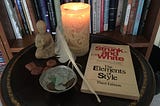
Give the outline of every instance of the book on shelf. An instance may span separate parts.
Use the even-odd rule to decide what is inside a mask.
[[[104,0],[101,0],[100,4],[101,2],[100,7],[100,32],[103,32],[104,30]]]
[[[127,30],[127,34],[132,34],[132,32],[134,25],[136,14],[137,9],[138,5],[138,1],[140,0],[132,0],[131,10],[128,23]]]
[[[100,31],[100,23],[101,17],[100,19],[101,15],[101,0],[96,0],[96,33],[99,33]]]
[[[27,0],[21,0],[22,7],[24,14],[26,18],[26,20],[29,30],[29,31],[31,35],[33,31],[34,32],[33,24],[31,20],[31,18],[28,7],[26,1]]]
[[[10,18],[11,23],[14,33],[15,37],[18,39],[22,39],[21,29],[20,24],[18,20],[18,15],[17,17],[16,11],[14,7],[14,3],[13,3],[9,0],[4,0],[5,6],[8,14],[9,20]]]
[[[109,15],[108,17],[109,9],[109,0],[104,0],[104,31],[107,31],[108,29],[108,23]]]
[[[46,28],[47,32],[50,32],[51,30],[50,22],[49,17],[47,5],[47,1],[45,0],[38,0],[38,5],[40,12],[41,10],[40,14],[42,18],[43,22],[44,20],[46,24]]]
[[[27,35],[30,34],[29,28],[27,22],[24,12],[22,7],[22,3],[21,0],[16,0],[16,4],[18,8],[22,21],[25,31],[25,32]]]
[[[51,34],[55,34],[56,30],[57,22],[56,24],[56,19],[54,6],[54,2],[51,0],[47,0],[47,5],[49,17],[51,29]]]
[[[133,35],[137,35],[140,21],[142,13],[143,6],[144,4],[144,0],[139,0],[138,3],[138,5],[136,15],[133,29],[132,34]]]
[[[92,31],[92,33],[95,34],[97,33],[96,27],[97,25],[97,21],[96,23],[97,19],[96,16],[97,18],[96,11],[97,13],[96,8],[97,3],[96,5],[97,1],[95,0],[90,0],[92,10],[91,11],[91,17],[92,25],[91,23],[92,27],[91,25]]]
[[[145,23],[149,9],[151,2],[151,0],[145,0],[144,3],[144,7],[143,8],[141,17],[139,26],[138,31],[138,35],[141,35],[143,31]]]
[[[40,14],[41,12],[38,5],[38,1],[37,0],[33,0],[33,6],[35,10],[36,19],[38,20],[42,19]]]
[[[132,0],[127,0],[127,4],[126,2],[127,6],[126,9],[123,23],[121,25],[121,32],[124,36],[127,32],[128,22],[129,20],[131,8],[132,2]]]
[[[91,86],[95,91],[97,94],[102,95],[115,97],[129,99],[138,100],[140,96],[136,79],[135,72],[131,55],[130,48],[128,45],[105,44],[96,43],[92,43],[91,46],[89,55],[85,71],[84,76]],[[81,88],[81,92],[87,93],[91,93],[87,86],[86,86],[84,81],[83,80]]]
[[[36,35],[38,33],[36,25],[37,20],[36,16],[37,18],[35,10],[33,3],[34,5],[34,1],[32,0],[26,0],[26,2],[30,16],[33,27],[33,30]]]
[[[124,0],[119,0],[118,3],[117,15],[116,20],[116,27],[120,26],[122,14],[123,4]]]
[[[109,15],[108,26],[108,30],[111,31],[115,30],[116,24],[117,11],[118,5],[118,0],[110,0],[109,3]]]

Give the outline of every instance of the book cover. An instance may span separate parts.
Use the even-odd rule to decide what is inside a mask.
[[[138,5],[137,11],[136,15],[133,29],[132,34],[133,35],[137,35],[140,21],[142,13],[143,6],[144,4],[144,0],[139,0]]]
[[[134,68],[131,55],[129,46],[127,45],[120,45],[108,44],[104,44],[92,43],[90,51],[86,68],[84,76],[90,84],[95,91],[100,95],[103,95],[115,97],[129,99],[138,100],[140,95],[139,94]],[[86,93],[90,93],[89,89],[88,89],[83,80],[82,84],[81,89],[82,92]]]
[[[116,22],[117,12],[118,4],[118,0],[110,0],[109,7],[109,18],[108,27],[109,31],[111,31],[115,30]]]

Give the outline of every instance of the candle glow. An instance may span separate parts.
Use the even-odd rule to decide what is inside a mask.
[[[63,32],[64,35],[68,45],[70,49],[75,56],[80,56],[84,55],[88,52],[89,48],[89,34],[90,16],[90,6],[91,5],[79,2],[70,3],[72,2],[61,5],[62,20]]]

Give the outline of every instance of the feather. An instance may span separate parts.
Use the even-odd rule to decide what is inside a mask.
[[[63,30],[61,18],[60,4],[59,0],[54,0],[54,2],[56,14],[57,23],[56,34],[57,38],[56,36],[57,40],[55,41],[58,41],[57,44],[61,43],[60,44],[58,47],[61,47],[59,48],[60,52],[59,51],[60,54],[58,55],[64,57],[62,58],[60,57],[62,60],[65,59],[66,59],[70,60],[73,65],[80,76],[82,78],[89,89],[96,97],[98,102],[102,102],[101,101],[97,94],[96,93],[85,78],[81,72],[75,61],[75,59],[72,53],[69,48],[67,43],[63,35]],[[63,51],[63,53],[60,53],[61,52]],[[61,55],[64,54],[64,56]],[[65,61],[67,60],[64,60]]]

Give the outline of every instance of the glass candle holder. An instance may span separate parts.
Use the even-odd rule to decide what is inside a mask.
[[[68,3],[61,5],[62,23],[63,29],[63,33],[69,47],[72,53],[76,56],[82,56],[86,54],[88,52],[89,48],[89,42],[90,32],[89,28],[90,24],[90,5],[85,3],[79,2],[72,2]]]

